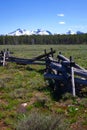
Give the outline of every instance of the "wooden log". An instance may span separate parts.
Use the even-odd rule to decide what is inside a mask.
[[[86,70],[85,69],[77,64],[74,64],[74,67],[82,70]],[[72,62],[73,64],[73,59],[74,58],[70,57],[71,66],[73,66],[73,65]]]
[[[9,57],[8,61],[13,60],[14,61],[15,60],[28,61],[34,61],[31,59],[20,58],[14,57]]]
[[[53,69],[55,69],[55,70],[63,72],[64,70],[61,64],[57,63],[51,62],[49,66]]]
[[[85,71],[87,70],[77,64],[75,64],[75,68],[80,69]]]
[[[71,64],[71,62],[69,61],[62,61],[61,64],[66,67],[70,67],[71,65],[72,64],[72,66],[75,66],[75,62],[73,60]]]
[[[51,62],[50,66],[52,70],[53,69],[57,71],[57,72],[62,74],[63,75],[65,79],[69,79],[70,76],[68,75],[65,67],[58,63]]]
[[[87,85],[87,80],[82,79],[78,78],[75,78],[75,83],[83,85]]]
[[[46,65],[45,60],[41,60],[44,62],[40,62],[36,61],[35,62],[31,60],[22,58],[10,57],[7,59],[6,60],[6,61],[11,62],[15,62],[15,63],[24,65],[29,64],[33,64],[42,65]]]
[[[11,56],[6,60],[9,61],[14,60],[18,60],[28,62],[28,61],[33,62],[35,62],[31,59],[20,58],[12,57]],[[36,61],[44,61],[45,63],[45,59],[40,59],[38,60]]]
[[[15,62],[15,63],[23,65],[30,64],[42,65],[46,65],[45,61],[44,63],[42,62],[33,62],[28,60],[24,60],[12,59],[8,59],[10,60],[6,60],[10,62]]]
[[[43,54],[39,56],[32,58],[33,61],[41,59],[46,57],[50,55],[51,53],[51,55],[55,53],[57,51],[54,50],[52,51],[47,53],[46,51],[46,54]]]
[[[65,66],[70,66],[70,61],[62,61],[61,64]]]
[[[69,61],[70,60],[61,54],[58,54],[58,58],[61,60],[65,61]]]
[[[87,73],[87,70],[86,69],[84,70],[76,68],[74,68],[74,71],[79,71],[80,72]]]
[[[64,82],[64,77],[62,75],[58,75],[46,73],[45,75],[44,73],[44,77],[47,79],[54,79],[59,80],[63,82]]]
[[[87,71],[86,71],[79,69],[74,68],[74,71],[75,75],[76,75],[87,78]]]
[[[58,57],[60,60],[65,61],[71,61],[69,59],[64,56],[60,54],[59,53]],[[85,69],[77,64],[74,65],[75,67],[76,68],[86,71]]]
[[[35,57],[31,59],[19,58],[13,57],[9,57],[8,61],[23,60],[26,62],[30,62],[29,61],[31,62],[38,61],[42,59],[43,60],[42,58],[44,58],[50,55],[50,54],[54,54],[55,53],[55,49],[54,51],[49,52],[45,54],[43,54],[39,56]]]
[[[50,62],[58,63],[58,61],[54,59],[52,59],[54,58],[50,56],[47,58],[51,61]]]

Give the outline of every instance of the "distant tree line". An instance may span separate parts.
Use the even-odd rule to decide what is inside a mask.
[[[10,45],[8,44],[13,45],[28,44],[30,45],[35,44],[43,44],[41,45],[46,44],[57,44],[55,45],[60,44],[87,44],[87,34],[82,34],[74,35],[76,34],[72,35],[61,35],[57,34],[59,35],[34,35],[26,36],[28,35],[18,36],[6,36],[8,35],[4,36],[0,36],[0,45]]]

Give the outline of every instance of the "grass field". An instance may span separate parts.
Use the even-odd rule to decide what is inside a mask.
[[[26,119],[30,114],[30,121],[32,118],[32,122],[39,122],[42,120],[42,123],[43,122],[42,126],[46,124],[43,120],[49,118],[45,118],[45,117],[49,117],[50,121],[46,120],[49,122],[48,127],[51,123],[53,128],[54,123],[58,123],[59,119],[58,117],[54,118],[56,114],[60,119],[60,125],[61,123],[59,130],[81,130],[79,129],[86,130],[87,128],[87,97],[82,98],[78,97],[74,98],[70,95],[69,94],[63,95],[61,100],[57,101],[55,97],[54,92],[50,87],[48,83],[44,78],[43,75],[45,66],[33,65],[25,65],[27,66],[22,65],[18,65],[14,63],[9,63],[4,67],[0,66],[0,130],[14,130],[19,129],[17,130],[22,130],[23,125],[25,124]],[[7,48],[13,53],[12,55],[17,57],[28,58],[33,58],[31,57],[37,56],[44,53],[44,49],[47,49],[48,52],[52,47],[55,51],[56,49],[55,59],[60,51],[62,54],[69,58],[72,55],[76,63],[87,69],[87,45],[35,45],[7,45],[9,46],[3,45],[5,46],[0,46],[0,50],[7,49]],[[40,115],[38,114],[44,114],[38,120],[33,120],[39,116]],[[44,129],[40,129],[37,123],[38,130],[46,130],[44,127]],[[52,121],[56,118],[55,122]],[[35,115],[31,113],[36,113],[36,115]],[[54,130],[58,130],[56,127]],[[52,115],[52,117],[51,117],[48,115]],[[52,129],[47,129],[47,130],[51,130]],[[67,124],[68,128],[66,126]],[[62,116],[62,121],[61,119]],[[30,130],[32,129],[27,129]]]
[[[4,45],[6,46],[2,45],[4,46],[0,46],[0,50],[7,48],[9,48],[10,51],[13,51],[15,56],[19,57],[23,57],[30,58],[43,53],[44,51],[44,49],[50,50],[48,49],[52,48],[56,50],[56,55],[54,56],[57,56],[59,52],[62,52],[62,54],[68,57],[73,56],[73,57],[77,63],[85,67],[87,67],[86,62],[87,56],[86,52],[87,54],[87,45],[6,45],[8,46]]]

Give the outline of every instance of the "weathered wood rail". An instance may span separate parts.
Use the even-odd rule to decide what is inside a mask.
[[[46,69],[46,74],[45,72],[44,77],[47,79],[54,80],[56,87],[60,87],[61,86],[57,84],[60,83],[58,84],[62,83],[66,86],[65,87],[69,85],[69,86],[71,89],[73,96],[76,96],[76,87],[77,83],[79,85],[87,85],[87,70],[80,66],[74,62],[72,57],[70,55],[70,59],[67,58],[60,53],[59,54],[57,57],[59,59],[55,61],[52,57],[50,57],[52,58],[48,57],[46,62],[48,63]]]
[[[18,64],[24,65],[29,64],[41,65],[45,65],[46,67],[46,71],[44,75],[45,79],[47,79],[54,80],[56,88],[60,87],[61,85],[59,84],[63,84],[66,88],[66,86],[70,86],[69,87],[74,97],[75,95],[76,97],[76,85],[78,85],[83,86],[83,85],[87,86],[87,70],[75,63],[72,57],[68,58],[64,56],[60,53],[58,55],[56,61],[53,57],[55,52],[56,51],[51,48],[49,52],[48,53],[45,49],[44,52],[44,54],[42,54],[31,59],[19,58],[11,56],[11,53],[13,53],[8,51],[10,50],[4,50],[0,52],[0,64],[4,66],[5,66],[7,62],[14,62]]]
[[[55,52],[56,51],[51,48],[50,52],[46,52],[46,50],[44,50],[44,54],[42,54],[31,59],[19,58],[11,56],[11,54],[8,49],[6,50],[1,51],[0,54],[0,62],[4,67],[6,63],[7,62],[15,62],[15,63],[23,65],[30,64],[44,65],[46,64],[45,59],[47,57],[49,57],[49,55],[53,56]]]

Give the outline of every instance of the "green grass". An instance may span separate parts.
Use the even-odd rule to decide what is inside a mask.
[[[36,110],[42,113],[47,114],[45,113],[50,114],[56,113],[58,115],[63,114],[65,118],[65,121],[70,123],[71,126],[74,122],[78,122],[79,116],[81,121],[83,121],[83,125],[87,126],[87,104],[87,98],[83,98],[81,99],[77,97],[74,99],[69,95],[64,95],[62,99],[60,101],[56,101],[53,97],[53,91],[49,86],[48,82],[44,80],[43,74],[45,66],[33,65],[25,65],[27,66],[22,65],[18,65],[14,63],[9,63],[4,67],[0,66],[0,126],[1,130],[4,128],[7,130],[7,129],[12,130],[14,130],[17,123],[21,121],[21,119],[24,119],[24,117],[28,117],[31,112]],[[76,63],[80,65],[85,68],[87,68],[87,54],[86,56],[87,50],[87,45],[37,45],[2,45],[4,46],[0,46],[0,50],[2,50],[8,48],[11,52],[15,52],[11,55],[18,57],[27,58],[31,58],[35,56],[37,56],[44,53],[44,49],[47,49],[47,52],[52,48],[56,50],[56,54],[54,55],[55,59],[60,51],[61,51],[63,55],[64,55],[69,58],[71,56],[73,56]],[[28,104],[26,106],[22,106],[23,102]],[[77,112],[76,108],[78,108]]]
[[[10,51],[15,53],[13,55],[18,57],[31,58],[40,54],[43,54],[44,53],[44,49],[48,49],[46,50],[49,51],[51,47],[52,48],[56,50],[55,58],[57,56],[59,52],[63,52],[61,53],[69,58],[70,56],[74,56],[73,57],[75,61],[76,62],[84,67],[87,67],[86,63],[87,55],[86,56],[87,50],[87,45],[2,45],[4,46],[0,45],[0,50],[4,49],[9,48]]]

